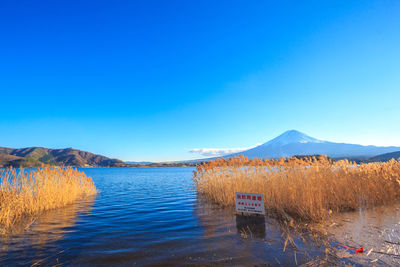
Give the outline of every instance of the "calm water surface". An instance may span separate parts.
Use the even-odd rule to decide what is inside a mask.
[[[100,192],[97,196],[60,209],[47,212],[36,219],[31,218],[19,225],[13,233],[0,239],[0,266],[35,265],[68,265],[72,266],[101,265],[107,266],[112,265],[128,266],[135,265],[249,265],[294,265],[296,261],[300,264],[319,256],[324,248],[320,248],[313,243],[300,238],[295,239],[297,249],[289,244],[283,253],[285,233],[271,221],[249,222],[241,217],[236,217],[232,209],[220,208],[196,195],[191,178],[192,168],[169,168],[94,168],[82,169],[86,174],[92,177]]]

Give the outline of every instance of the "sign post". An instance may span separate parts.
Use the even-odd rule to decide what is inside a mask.
[[[245,193],[236,192],[235,194],[236,210],[238,212],[245,213],[258,214],[265,215],[264,201],[264,197],[263,194]]]

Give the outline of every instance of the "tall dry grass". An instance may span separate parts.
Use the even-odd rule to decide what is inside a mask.
[[[86,176],[83,172],[70,168],[52,168],[46,167],[41,169],[27,171],[22,169],[17,170],[12,168],[4,169],[0,172],[0,230],[6,231],[24,217],[36,215],[44,211],[65,206],[85,196],[97,194],[97,190],[91,178]]]
[[[326,157],[310,157],[273,160],[261,160],[257,159],[249,160],[243,156],[226,160],[220,159],[199,165],[193,175],[197,191],[215,202],[225,206],[233,206],[235,202],[235,192],[264,193],[265,206],[270,215],[275,215],[284,220],[309,221],[320,221],[335,212],[349,211],[381,205],[393,203],[400,200],[400,161],[392,160],[385,163],[358,164],[344,160],[334,162]]]

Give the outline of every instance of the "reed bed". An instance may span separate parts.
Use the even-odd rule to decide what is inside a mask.
[[[250,160],[243,156],[230,159],[219,159],[199,165],[193,175],[197,191],[213,201],[224,206],[235,206],[235,192],[264,193],[265,206],[268,213],[281,219],[308,222],[318,222],[337,212],[352,211],[362,208],[369,208],[374,206],[390,204],[400,200],[400,160],[393,160],[383,163],[372,163],[358,164],[346,160],[334,161],[324,156],[281,159],[277,160],[266,160],[254,159]]]
[[[52,168],[47,167],[34,170],[29,170],[8,168],[0,171],[0,229],[4,232],[12,228],[12,226],[22,219],[29,216],[34,216],[44,211],[62,207],[72,203],[83,197],[96,194],[97,190],[91,178],[87,176],[82,172],[71,168]]]

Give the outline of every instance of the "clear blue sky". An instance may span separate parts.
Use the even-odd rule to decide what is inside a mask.
[[[400,1],[193,1],[189,0],[175,1],[26,1],[15,0],[0,2],[0,146],[13,147],[41,146],[53,148],[72,147],[126,160],[148,160],[153,161],[176,160],[202,157],[188,152],[191,148],[227,148],[248,147],[265,142],[289,129],[296,129],[319,139],[377,145],[400,145]]]

